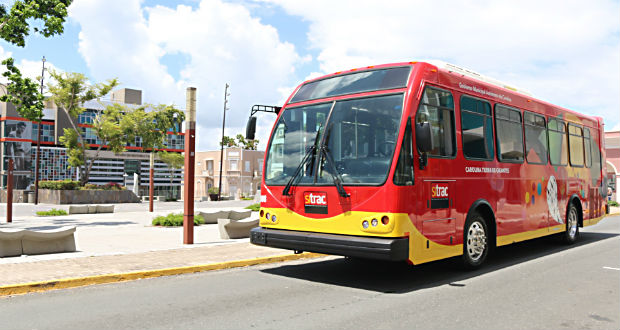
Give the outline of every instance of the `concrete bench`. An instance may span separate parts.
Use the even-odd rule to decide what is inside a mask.
[[[89,205],[70,205],[68,214],[85,214],[106,213],[114,213],[114,205],[112,204],[99,205],[95,204]]]
[[[228,218],[231,211],[226,211],[208,212],[204,212],[200,211],[195,215],[200,215],[204,220],[206,225],[207,224],[216,224],[220,218],[224,219]]]
[[[74,235],[76,227],[72,226],[70,227],[62,227],[55,229],[38,231],[21,229],[6,229],[0,230],[0,257],[17,256],[24,254],[28,255],[43,254],[66,252],[75,252],[76,248]]]
[[[253,228],[257,227],[259,223],[259,219],[246,219],[242,220],[222,219],[217,219],[220,238],[225,239],[234,239],[245,238],[249,237],[250,231]]]
[[[167,196],[154,196],[154,201],[164,201],[164,203],[167,199]],[[150,201],[150,196],[142,196],[142,201],[146,202]]]

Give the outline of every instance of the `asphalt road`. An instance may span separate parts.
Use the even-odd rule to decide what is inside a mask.
[[[10,297],[0,299],[0,329],[7,329],[244,329],[396,329],[620,329],[620,217],[616,216],[583,230],[579,243],[566,247],[551,237],[499,248],[482,269],[472,272],[462,270],[454,259],[413,267],[402,264],[368,263],[334,257],[180,276],[160,278]]]

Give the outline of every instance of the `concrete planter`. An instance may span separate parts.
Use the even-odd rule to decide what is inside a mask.
[[[130,190],[108,190],[61,190],[39,189],[39,203],[56,204],[104,204],[127,203],[140,203],[140,199]]]

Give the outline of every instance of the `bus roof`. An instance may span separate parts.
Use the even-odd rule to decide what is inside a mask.
[[[294,95],[301,86],[308,83],[333,77],[363,71],[367,71],[402,66],[413,66],[416,64],[426,64],[436,67],[438,71],[442,71],[451,75],[457,75],[471,79],[489,87],[495,87],[503,89],[512,95],[524,97],[529,102],[534,102],[547,107],[552,107],[558,110],[564,111],[579,117],[586,118],[598,123],[602,125],[603,121],[601,117],[587,115],[568,109],[559,106],[536,98],[529,92],[521,88],[515,86],[481,74],[475,71],[439,60],[427,60],[421,61],[400,62],[368,66],[342,71],[340,71],[310,79],[299,85],[291,97]]]

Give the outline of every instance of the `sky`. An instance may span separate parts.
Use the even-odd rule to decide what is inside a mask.
[[[0,40],[0,58],[13,56],[25,75],[32,77],[41,76],[41,57],[46,56],[46,66],[57,70],[84,73],[95,83],[118,77],[122,87],[142,90],[144,103],[173,104],[184,110],[186,87],[197,87],[197,151],[219,149],[218,142],[221,136],[225,84],[230,84],[229,109],[226,114],[226,135],[233,136],[244,132],[252,104],[281,106],[298,84],[310,78],[339,71],[386,63],[427,60],[440,60],[461,66],[526,90],[539,99],[586,114],[604,117],[607,130],[620,130],[620,1],[603,0],[581,1],[500,0],[462,1],[432,0],[349,1],[305,0],[196,0],[176,1],[154,0],[74,0],[62,35],[49,38],[31,35],[22,49]],[[257,133],[259,148],[264,149],[275,118],[273,114],[259,113]]]

